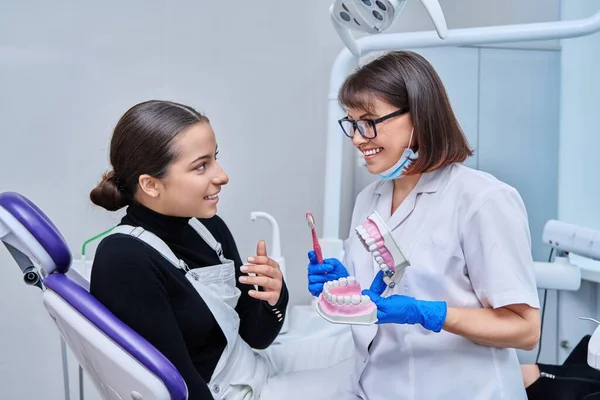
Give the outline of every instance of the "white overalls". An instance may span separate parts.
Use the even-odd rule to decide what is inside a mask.
[[[116,227],[110,234],[120,233],[132,235],[145,242],[158,251],[175,266],[186,271],[186,277],[207,305],[224,334],[227,344],[217,364],[208,386],[216,400],[270,400],[286,398],[286,400],[329,398],[337,389],[331,378],[350,381],[353,349],[343,348],[335,348],[335,342],[309,343],[308,347],[301,344],[296,346],[274,345],[263,351],[253,350],[238,334],[240,319],[235,308],[242,292],[237,288],[234,262],[224,257],[221,246],[208,230],[198,220],[191,218],[190,224],[209,246],[214,249],[219,257],[221,264],[190,270],[184,262],[176,257],[165,242],[152,233],[141,228],[124,225]],[[334,366],[331,377],[326,371],[316,369]]]
[[[356,199],[351,228],[361,223],[374,211],[378,211],[392,232],[393,236],[411,264],[392,294],[406,294],[419,300],[445,300],[449,307],[474,308],[490,307],[495,308],[522,303],[538,308],[539,304],[530,246],[530,236],[526,210],[517,191],[486,173],[455,164],[449,167],[422,175],[417,185],[391,216],[393,182],[375,182],[363,190]],[[461,336],[444,331],[435,334],[419,325],[384,324],[368,326],[352,326],[356,352],[356,361],[353,380],[356,384],[354,392],[365,400],[524,400],[526,396],[515,349],[481,346]],[[346,242],[344,263],[363,288],[368,288],[379,269],[355,235],[351,234]]]

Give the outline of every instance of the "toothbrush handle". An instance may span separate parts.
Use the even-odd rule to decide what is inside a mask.
[[[323,259],[322,250],[319,242],[317,238],[315,233],[313,231],[313,249],[315,252],[317,259],[318,263],[321,264],[323,263]]]
[[[314,246],[314,250],[316,254],[317,260],[320,264],[323,264],[323,260],[322,251],[320,246],[318,243]]]

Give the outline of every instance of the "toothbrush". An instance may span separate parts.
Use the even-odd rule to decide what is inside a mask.
[[[312,212],[308,211],[306,214],[306,220],[310,229],[311,229],[313,245],[313,250],[314,250],[319,264],[323,264],[323,259],[321,247],[317,237],[315,226],[315,220]]]

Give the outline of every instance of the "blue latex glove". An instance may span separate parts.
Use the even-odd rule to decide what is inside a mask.
[[[308,267],[308,290],[314,297],[319,296],[323,289],[324,282],[335,280],[344,277],[348,277],[349,275],[348,271],[340,261],[334,258],[324,259],[322,264],[318,263],[315,252],[311,250],[308,253],[309,262]]]
[[[386,288],[386,284],[383,280],[383,272],[379,271],[374,280],[371,286],[368,290],[363,290],[362,294],[368,295],[375,304],[377,308],[377,312],[378,324],[388,323],[407,324],[420,324],[426,329],[436,332],[440,332],[445,322],[447,311],[447,304],[443,301],[429,301],[417,300],[412,297],[401,295],[395,295],[385,298],[380,296]]]

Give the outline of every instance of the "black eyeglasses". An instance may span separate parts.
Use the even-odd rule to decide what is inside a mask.
[[[345,135],[350,138],[353,138],[356,130],[360,133],[360,135],[366,139],[373,139],[377,136],[376,125],[389,119],[406,113],[409,111],[406,107],[376,119],[369,119],[349,120],[347,116],[339,120],[338,121]]]

